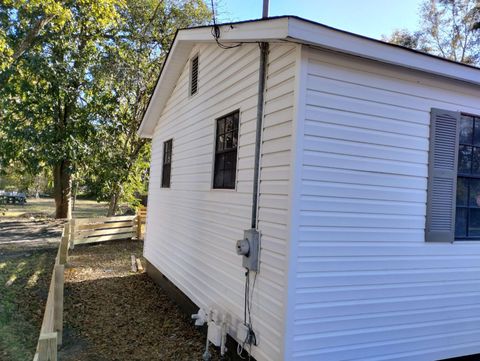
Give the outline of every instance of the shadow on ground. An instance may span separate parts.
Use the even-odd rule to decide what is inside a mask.
[[[142,273],[124,277],[103,278],[98,280],[69,283],[65,284],[65,321],[66,329],[64,342],[60,354],[61,359],[67,361],[113,360],[117,361],[178,360],[200,360],[204,350],[205,338],[192,324],[191,320],[186,317],[168,297],[146,274]],[[220,359],[214,354],[213,360]]]

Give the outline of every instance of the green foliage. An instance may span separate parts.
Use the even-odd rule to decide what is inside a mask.
[[[207,23],[211,15],[205,3],[199,0],[170,2],[127,0],[125,7],[120,10],[122,21],[117,30],[105,48],[105,55],[91,73],[96,80],[93,87],[85,97],[89,99],[89,113],[97,114],[96,141],[91,148],[97,161],[88,167],[87,176],[89,188],[94,191],[99,200],[108,200],[113,203],[126,202],[135,205],[138,201],[137,195],[146,193],[146,183],[148,179],[148,166],[150,146],[144,139],[139,139],[136,132],[140,124],[166,53],[177,28]],[[112,205],[115,210],[117,204]]]
[[[137,137],[136,133],[168,48],[177,29],[205,23],[210,19],[210,11],[203,0],[85,0],[67,1],[45,0],[8,0],[0,3],[0,165],[4,169],[21,163],[22,174],[37,174],[45,169],[54,169],[54,181],[64,195],[69,193],[64,188],[71,178],[79,185],[85,187],[100,200],[113,200],[114,211],[121,200],[134,202],[134,194],[145,192],[145,184],[148,180],[149,143]]]
[[[29,194],[50,194],[52,193],[52,182],[53,182],[51,173],[47,167],[43,172],[37,174],[33,174],[21,168],[21,163],[18,162],[13,164],[9,167],[0,171],[0,190],[13,191],[20,191]]]
[[[397,30],[388,37],[382,39],[390,42],[443,57],[452,60],[474,65],[480,65],[480,32],[477,30],[478,16],[480,12],[477,0],[424,0],[420,10],[421,26],[418,31],[411,33],[405,30]]]
[[[398,29],[393,31],[391,35],[387,37],[388,36],[382,36],[382,40],[394,44],[406,47],[413,49],[420,50],[427,52],[430,50],[424,47],[421,41],[422,35],[421,31],[414,32],[410,32],[406,29]]]

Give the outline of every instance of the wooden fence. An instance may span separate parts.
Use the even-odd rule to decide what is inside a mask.
[[[136,216],[122,216],[118,217],[107,217],[93,218],[73,219],[71,222],[71,232],[72,236],[70,241],[71,245],[83,244],[133,238],[137,235],[136,228]]]
[[[147,208],[143,206],[137,210],[136,225],[137,238],[138,240],[143,239],[143,236],[142,236],[145,232],[146,219],[147,213]]]
[[[69,235],[69,226],[67,223],[64,227],[60,244],[58,250],[52,275],[43,320],[35,354],[34,361],[57,361],[57,347],[62,344],[63,324],[63,310],[64,266],[67,260],[68,255]]]
[[[63,323],[64,267],[67,262],[69,249],[73,249],[75,245],[133,238],[142,239],[142,225],[145,224],[146,213],[146,209],[140,209],[136,216],[105,217],[72,219],[64,226],[60,243],[57,254],[50,284],[44,316],[38,341],[34,361],[57,361],[57,347],[62,344]]]

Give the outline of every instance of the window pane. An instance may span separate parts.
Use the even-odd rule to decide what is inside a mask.
[[[470,173],[471,167],[471,162],[472,148],[471,146],[467,146],[461,145],[459,148],[458,170],[459,173]]]
[[[161,178],[161,187],[165,188],[169,188],[170,186],[171,171],[172,151],[172,140],[167,140],[169,141],[164,142],[164,147],[163,162]]]
[[[216,150],[213,181],[213,188],[228,188],[233,189],[235,185],[236,175],[236,166],[238,135],[239,112],[237,111],[217,120],[216,124],[217,126],[216,135],[217,133],[215,152]]]
[[[480,175],[480,148],[478,147],[473,147],[472,167],[472,174]]]
[[[233,147],[233,133],[231,132],[225,134],[225,149],[232,149]]]
[[[221,119],[217,120],[217,134],[219,135],[224,133],[224,119]]]
[[[459,177],[457,181],[457,187],[456,202],[457,206],[467,206],[468,192],[468,179],[466,178],[461,178]]]
[[[214,188],[223,188],[223,183],[224,171],[222,170],[217,170],[215,174],[214,181]]]
[[[233,147],[236,148],[237,148],[238,144],[238,132],[234,132],[233,135]]]
[[[480,180],[478,179],[470,179],[470,189],[469,206],[474,207],[480,207]]]
[[[229,189],[235,188],[235,170],[233,169],[229,170],[225,170],[224,179],[224,187],[227,188],[231,188]]]
[[[473,130],[473,117],[466,116],[462,116],[460,122],[460,144],[472,144]]]
[[[236,152],[232,151],[233,152],[226,153],[225,156],[225,160],[224,169],[229,170],[235,169],[236,167]]]
[[[224,160],[225,154],[217,154],[216,157],[215,169],[222,170],[224,169]]]
[[[458,208],[456,209],[455,230],[455,237],[466,237],[466,227],[467,209],[465,208]]]
[[[233,130],[233,116],[231,115],[227,117],[226,118],[225,127],[225,131],[227,132]]]
[[[233,114],[233,127],[234,129],[238,129],[238,127],[239,113],[237,112]]]
[[[479,237],[480,235],[480,209],[470,209],[469,213],[470,213],[468,232],[469,237]]]
[[[480,118],[475,118],[474,134],[474,138],[473,141],[474,145],[480,146]]]
[[[162,175],[162,187],[166,188],[170,187],[170,178],[171,168],[170,164],[167,164],[163,166]]]
[[[220,151],[224,149],[224,135],[221,135],[217,137],[217,145],[216,147],[217,151]]]

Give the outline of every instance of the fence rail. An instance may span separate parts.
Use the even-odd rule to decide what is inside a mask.
[[[122,216],[120,217],[105,217],[99,218],[73,219],[71,222],[72,241],[74,245],[115,240],[132,238],[137,235],[136,228],[136,220],[137,216]]]
[[[146,213],[146,209],[140,209],[135,216],[106,217],[74,219],[70,221],[64,226],[60,243],[58,249],[49,289],[43,320],[35,354],[33,361],[57,361],[57,348],[62,344],[63,326],[64,269],[67,262],[69,249],[73,249],[74,245],[132,238],[136,237],[138,239],[142,239],[142,225],[145,224]]]
[[[63,324],[64,266],[67,260],[68,255],[69,233],[69,226],[67,223],[64,227],[60,244],[58,249],[49,289],[43,320],[35,354],[34,361],[57,361],[57,347],[62,344]]]

